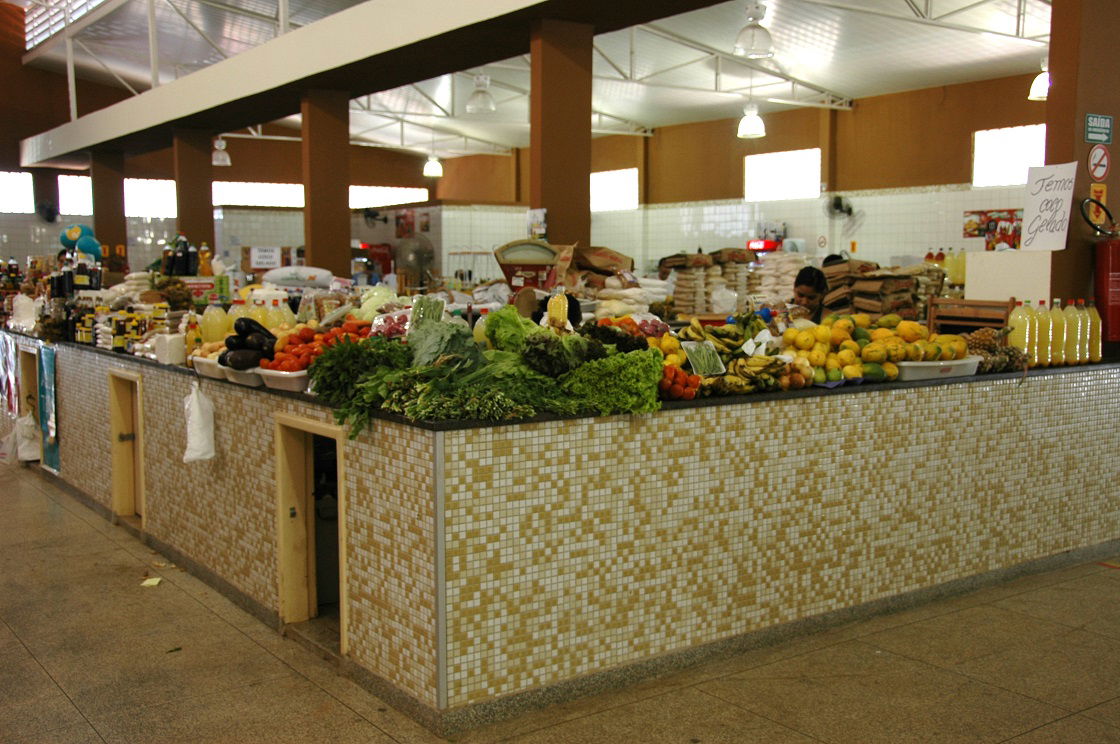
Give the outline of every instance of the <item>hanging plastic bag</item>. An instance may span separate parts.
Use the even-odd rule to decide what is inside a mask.
[[[214,437],[213,404],[200,390],[199,381],[193,381],[191,392],[184,398],[184,402],[187,422],[187,444],[183,462],[188,463],[211,459],[215,456]]]
[[[17,436],[15,428],[0,440],[0,466],[5,465],[16,463],[17,445]]]
[[[16,426],[17,458],[21,461],[37,461],[41,459],[42,431],[32,415],[28,414],[17,419]]]

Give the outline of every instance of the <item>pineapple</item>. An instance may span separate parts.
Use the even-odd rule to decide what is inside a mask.
[[[977,354],[983,351],[994,354],[1004,346],[1006,336],[1011,332],[1007,327],[999,329],[984,327],[965,335],[969,354]]]

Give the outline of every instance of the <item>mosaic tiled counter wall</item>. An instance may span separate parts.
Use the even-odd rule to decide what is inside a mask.
[[[1114,425],[1120,400],[1120,365],[1082,370],[920,387],[883,387],[865,392],[661,411],[657,414],[437,431],[382,421],[345,447],[350,591],[348,634],[352,660],[436,714],[488,717],[521,694],[542,695],[598,672],[622,669],[770,628],[1120,539],[1119,432]],[[146,425],[147,529],[267,607],[277,607],[277,568],[272,414],[279,411],[328,422],[329,411],[308,401],[204,380],[203,387],[217,407],[218,459],[184,466],[182,400],[192,380],[188,375],[63,345],[58,361],[63,477],[98,500],[106,499],[104,376],[115,365],[141,370]]]

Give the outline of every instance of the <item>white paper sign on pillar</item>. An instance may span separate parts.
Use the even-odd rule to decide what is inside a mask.
[[[282,267],[282,250],[280,247],[264,246],[253,246],[250,250],[250,265],[254,268],[267,269]]]
[[[1074,185],[1077,163],[1071,163],[1050,165],[1029,169],[1026,202],[1024,209],[1022,233],[1020,248],[1024,250],[1043,251],[1057,251],[1065,248],[1072,210]]]

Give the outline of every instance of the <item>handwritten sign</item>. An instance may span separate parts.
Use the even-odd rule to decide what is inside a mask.
[[[252,267],[265,269],[276,268],[282,266],[282,251],[280,247],[270,247],[252,246],[250,252],[250,262]]]
[[[1055,251],[1064,249],[1069,228],[1077,162],[1032,168],[1028,170],[1027,195],[1024,211],[1021,245],[1021,249],[1036,251]]]

